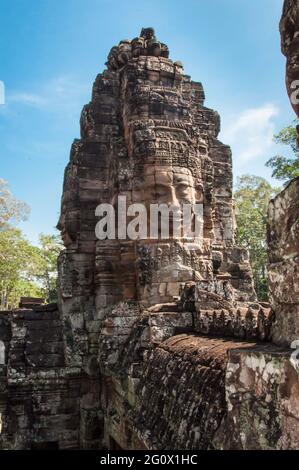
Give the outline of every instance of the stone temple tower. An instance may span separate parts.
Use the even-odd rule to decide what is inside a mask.
[[[219,114],[204,106],[204,92],[201,83],[193,82],[183,71],[182,63],[170,60],[168,47],[156,39],[153,28],[146,28],[132,41],[124,40],[110,50],[106,70],[95,79],[91,102],[83,108],[81,119],[81,139],[74,141],[65,174],[61,213],[59,225],[66,249],[60,260],[60,290],[62,309],[74,336],[78,328],[71,325],[73,316],[80,323],[98,318],[106,307],[122,301],[138,301],[141,308],[172,301],[178,298],[185,283],[195,282],[199,290],[214,295],[214,302],[243,302],[256,300],[247,251],[235,245],[234,236],[235,225],[232,198],[232,168],[230,148],[217,139],[220,128]],[[203,207],[203,231],[197,247],[191,250],[185,239],[153,240],[148,232],[145,239],[131,240],[127,237],[114,240],[97,240],[95,234],[96,223],[99,219],[94,212],[100,203],[112,203],[118,213],[118,196],[126,197],[127,204],[142,203],[146,208],[151,203],[177,204],[186,203],[201,203]],[[89,350],[93,350],[93,335],[85,334],[79,340],[84,352],[88,341]],[[125,216],[121,224],[127,224],[130,218]],[[76,356],[79,362],[83,359],[77,351]]]
[[[86,377],[88,391],[82,398],[83,406],[87,401],[90,415],[104,413],[104,442],[108,442],[116,423],[111,423],[110,416],[122,414],[111,397],[135,393],[123,390],[120,377],[130,376],[136,385],[137,376],[132,370],[141,370],[140,359],[144,352],[177,332],[194,328],[198,332],[246,337],[267,337],[266,317],[270,310],[257,304],[248,252],[235,244],[235,226],[232,196],[232,165],[230,148],[219,141],[220,121],[218,113],[205,107],[203,86],[183,73],[182,63],[170,60],[168,47],[157,39],[152,28],[144,28],[136,39],[122,41],[110,51],[104,72],[97,76],[93,86],[91,102],[84,106],[81,117],[81,139],[74,141],[65,174],[59,227],[66,248],[59,259],[59,303],[62,317],[66,362],[69,367],[80,367]],[[167,238],[160,238],[161,224],[155,239],[146,223],[144,236],[133,239],[123,230],[131,221],[134,214],[121,210],[120,198],[126,199],[126,207],[139,203],[148,213],[151,203],[177,207],[176,217],[181,218],[182,204],[200,205],[202,209],[202,231],[193,238],[182,233],[174,238],[171,228]],[[102,203],[110,203],[118,223],[115,239],[97,239],[95,231],[99,219],[97,208]],[[212,412],[211,421],[218,422]],[[169,224],[173,227],[174,215]],[[196,310],[197,319],[192,318]],[[191,213],[192,224],[195,216]]]

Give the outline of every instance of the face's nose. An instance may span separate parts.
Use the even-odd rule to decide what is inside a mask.
[[[61,231],[63,230],[64,222],[64,218],[62,214],[61,214],[59,218],[58,222],[56,226],[57,229]]]
[[[173,213],[170,214],[170,220],[180,220],[182,216],[182,207],[180,201],[177,196],[176,192],[175,187],[172,187],[170,192],[169,195],[169,199],[168,203],[170,207],[171,205],[173,209]]]
[[[177,197],[175,188],[173,185],[170,189],[169,194],[168,203],[174,206],[179,208],[180,207],[180,203]]]

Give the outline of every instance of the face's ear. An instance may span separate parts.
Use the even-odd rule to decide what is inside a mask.
[[[203,196],[204,192],[203,190],[203,186],[201,182],[197,182],[195,185],[195,194],[196,202],[199,203],[203,203]]]
[[[133,198],[134,202],[141,202],[145,203],[149,202],[152,198],[152,196],[155,192],[156,184],[154,173],[150,174],[146,174],[146,175],[142,177],[134,178],[133,193],[134,197]]]

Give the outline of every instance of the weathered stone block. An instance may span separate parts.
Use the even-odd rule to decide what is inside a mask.
[[[270,298],[276,317],[273,329],[273,341],[278,344],[290,345],[292,341],[299,338],[299,208],[298,204],[299,196],[299,177],[291,182],[288,186],[271,201],[269,206],[268,239],[269,252],[268,279]]]

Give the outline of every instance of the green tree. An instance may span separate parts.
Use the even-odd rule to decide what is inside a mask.
[[[35,296],[41,293],[39,287],[35,285],[33,279],[34,277],[32,269],[37,259],[37,251],[23,236],[20,230],[13,227],[21,220],[26,220],[29,213],[29,207],[23,202],[16,199],[9,189],[9,185],[4,179],[0,178],[0,309],[6,309],[13,308],[18,305],[19,299],[22,295]]]
[[[234,194],[236,209],[237,233],[237,240],[238,244],[248,249],[250,254],[250,259],[257,293],[259,300],[267,300],[266,264],[267,260],[266,235],[267,213],[269,200],[280,190],[277,188],[273,188],[264,178],[252,175],[244,175],[238,178],[236,189]]]
[[[39,264],[39,250],[28,242],[24,237],[19,229],[11,227],[0,231],[0,308],[5,310],[17,307],[21,296],[42,296],[42,289],[36,284],[36,271]]]
[[[4,179],[0,178],[0,231],[11,225],[15,225],[17,223],[22,220],[26,220],[30,210],[27,204],[23,202],[18,200],[14,197],[9,189],[9,185]]]
[[[291,151],[293,155],[288,158],[284,156],[280,155],[276,155],[271,158],[266,162],[266,166],[272,168],[272,177],[282,181],[286,184],[290,180],[298,176],[299,176],[299,154],[297,146],[297,137],[296,124],[298,124],[299,120],[295,120],[292,125],[284,128],[276,135],[274,136],[274,140],[276,143],[285,145],[290,147]]]
[[[39,246],[38,250],[39,256],[37,277],[42,288],[47,301],[57,301],[57,258],[60,252],[63,248],[61,240],[60,235],[48,235],[42,233],[39,237]]]
[[[45,297],[48,301],[56,301],[56,292],[57,270],[56,263],[58,255],[62,247],[59,235],[50,235],[40,234],[39,241],[39,246],[34,246],[28,242],[20,230],[13,226],[21,220],[25,220],[29,212],[29,207],[24,203],[16,199],[9,190],[8,183],[4,180],[0,178],[0,309],[11,309],[17,307],[21,296]]]

